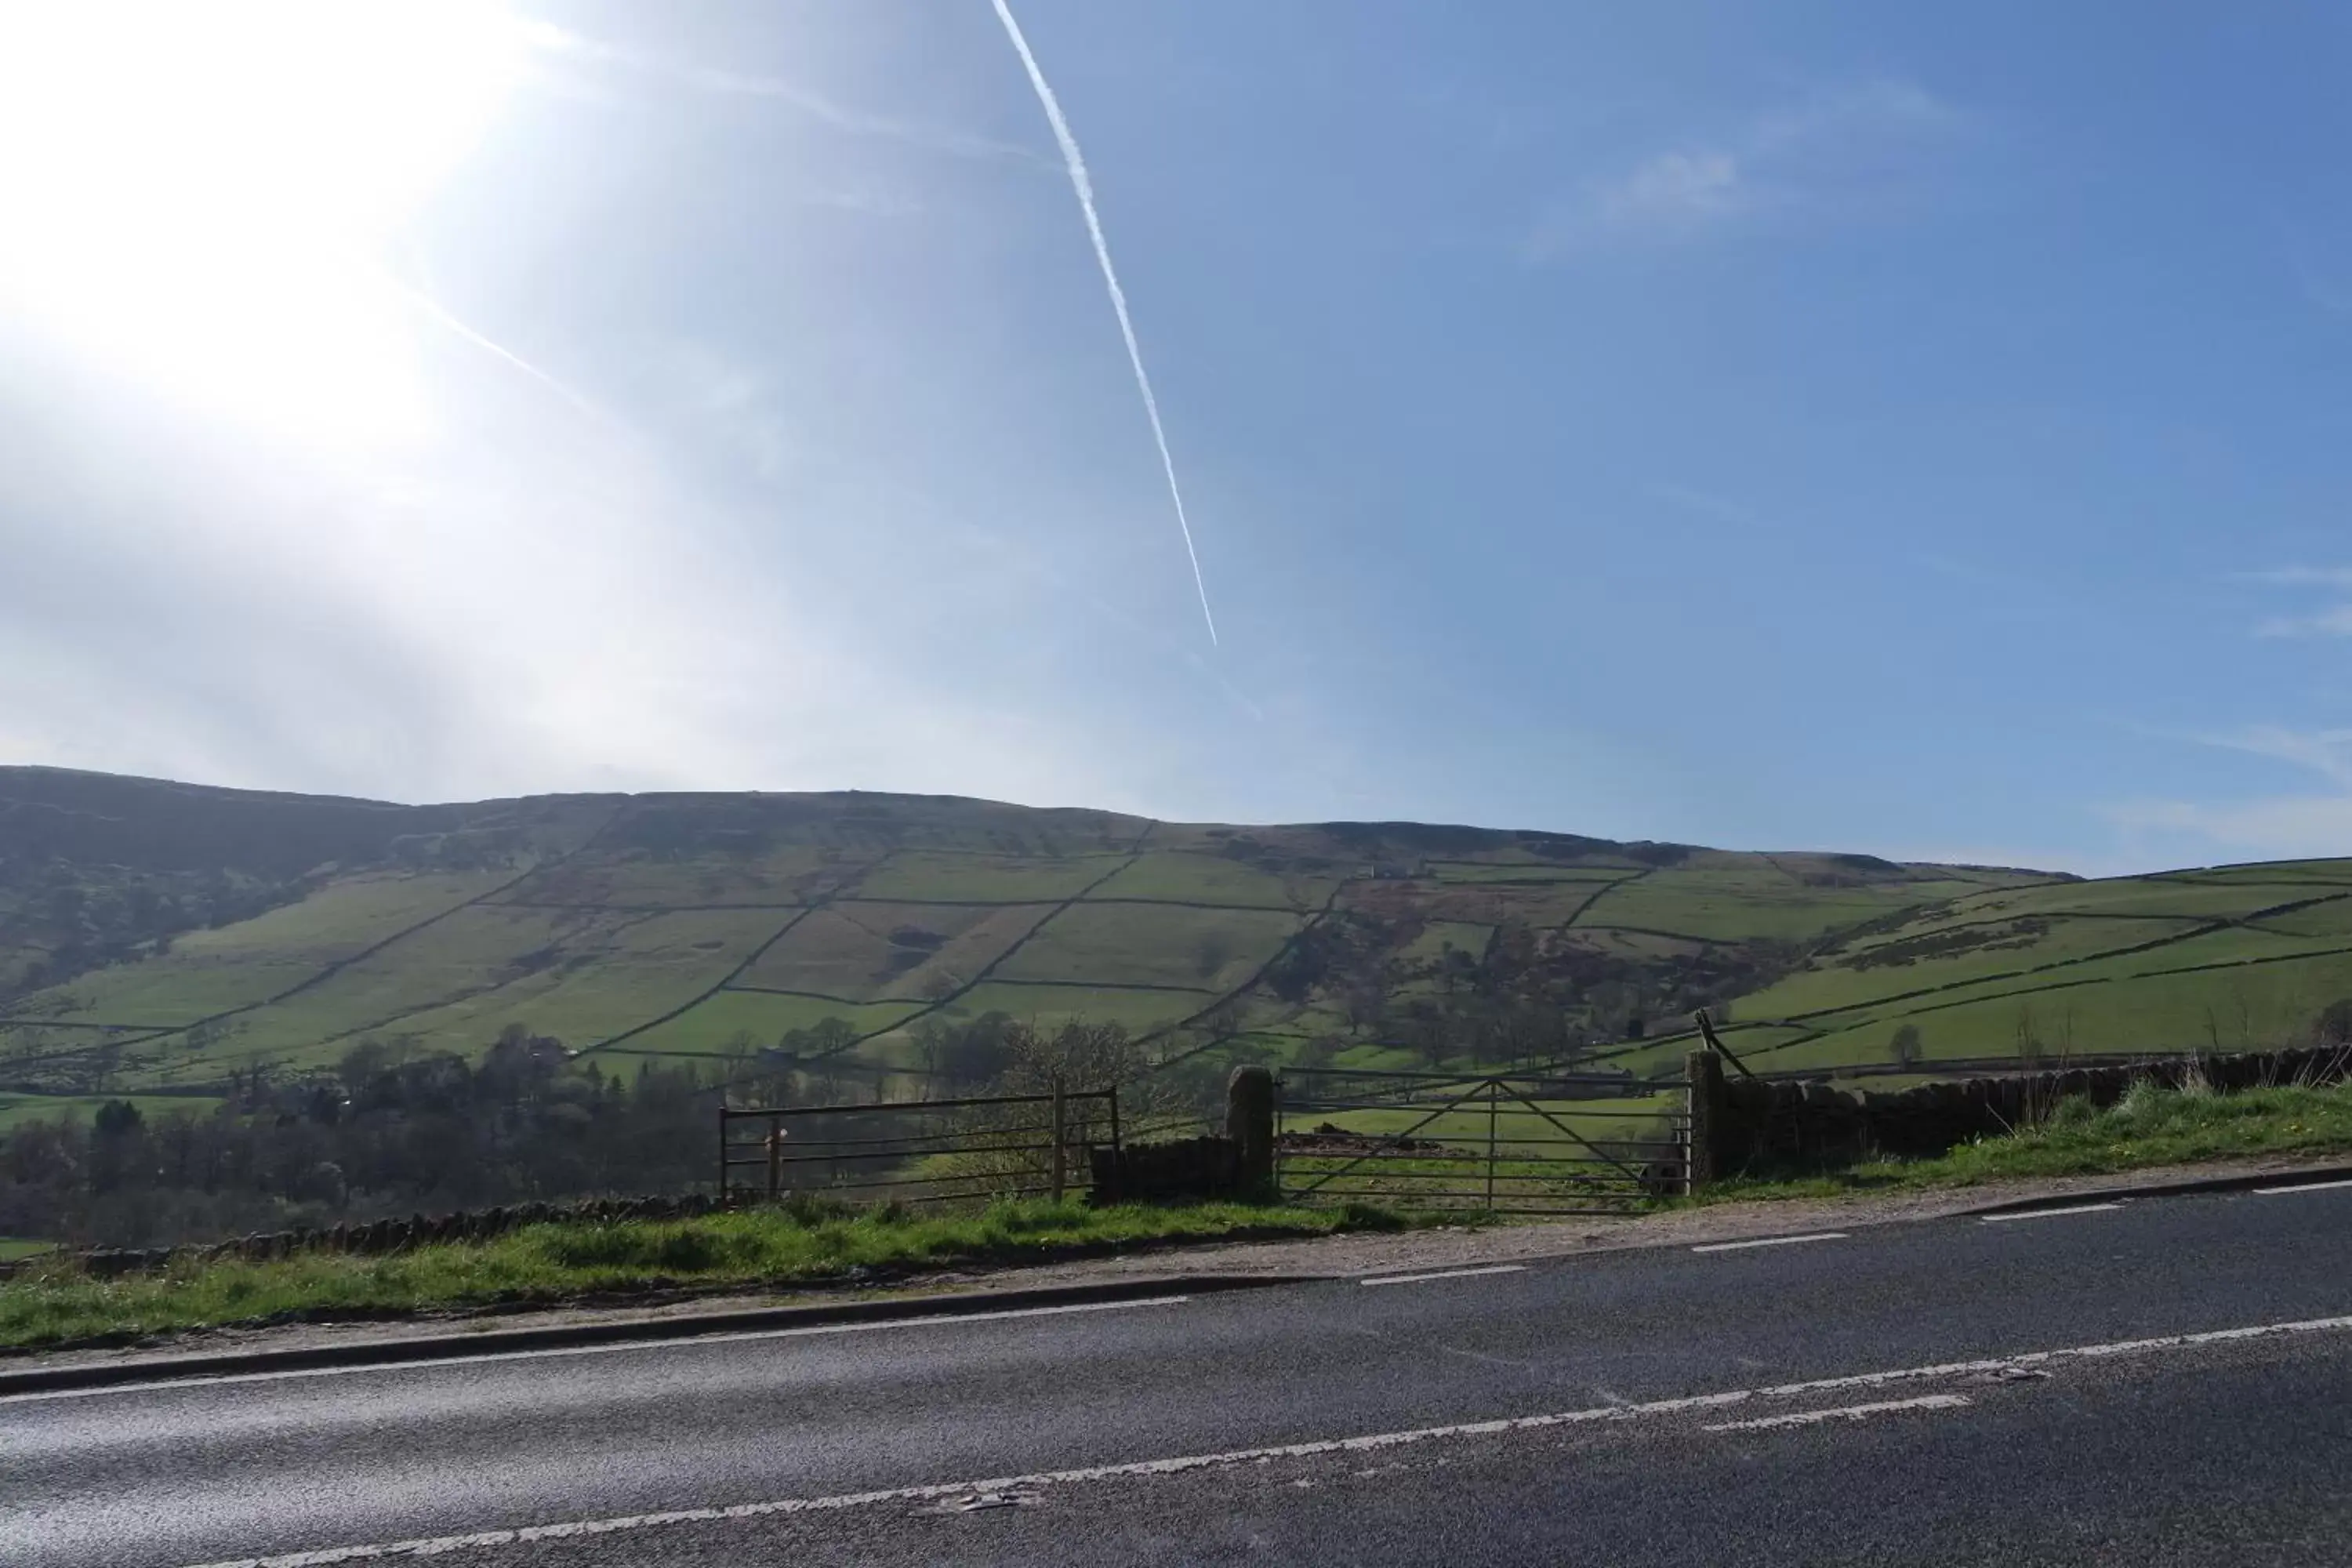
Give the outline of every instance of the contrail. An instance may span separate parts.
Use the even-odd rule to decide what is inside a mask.
[[[603,412],[568,384],[465,323],[427,295],[385,272],[383,279],[405,302],[447,331],[541,384],[578,411],[593,418],[603,419]]]
[[[1096,207],[1092,185],[1083,156],[1055,95],[1005,0],[993,0],[995,12],[1020,57],[1061,149],[1113,307],[1160,454],[1213,645],[1218,641],[1205,586],[1160,417],[1130,319],[1126,298],[1118,279]]]

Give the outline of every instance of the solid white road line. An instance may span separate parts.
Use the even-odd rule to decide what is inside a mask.
[[[2119,1209],[2124,1205],[2119,1202],[2098,1202],[2061,1207],[1984,1215],[1980,1216],[1982,1223],[2000,1223],[2062,1216]]]
[[[2272,1195],[2344,1189],[2352,1186],[2352,1178],[2339,1180],[2260,1187],[2252,1190],[2259,1195]]]
[[[886,1503],[929,1501],[976,1493],[1012,1491],[1115,1479],[1166,1475],[1295,1458],[1378,1450],[1435,1440],[1620,1422],[1731,1406],[1755,1400],[1794,1397],[1911,1381],[1942,1379],[2068,1361],[2155,1353],[2256,1340],[2352,1331],[2352,1315],[2046,1351],[1571,1412],[1485,1421],[1186,1457],[821,1497],[772,1500],[320,1550],[205,1564],[201,1568],[332,1568],[336,1564],[435,1555],[460,1550],[607,1534],[684,1523],[733,1521],[837,1510]]]
[[[1168,1306],[1189,1302],[1190,1296],[1171,1295],[1121,1301],[1065,1304],[979,1312],[721,1332],[676,1338],[510,1351],[347,1365],[237,1373],[195,1375],[89,1388],[54,1390],[0,1395],[0,1405],[163,1391],[183,1388],[288,1380],[638,1351],[652,1351],[793,1337],[805,1337],[958,1325],[1049,1316]]]
[[[1764,1430],[1811,1426],[1836,1420],[1857,1421],[1880,1414],[1921,1409],[1949,1409],[1968,1406],[1970,1403],[1965,1396],[1950,1394],[1930,1394],[1906,1400],[1881,1402],[1786,1414],[1744,1421],[1704,1426],[1702,1431],[1716,1433]]]
[[[1506,1274],[1524,1271],[1526,1266],[1519,1264],[1506,1264],[1416,1274],[1360,1279],[1359,1284],[1368,1287],[1388,1286]]]
[[[1695,1246],[1690,1250],[1701,1254],[1847,1238],[1847,1233],[1828,1232],[1778,1237]]]

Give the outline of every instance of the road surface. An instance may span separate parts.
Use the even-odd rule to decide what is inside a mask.
[[[2005,1220],[1945,1219],[1774,1244],[1603,1253],[1515,1268],[1072,1309],[0,1399],[0,1561],[16,1568],[163,1568],[281,1558],[295,1565],[401,1561],[427,1542],[437,1563],[509,1568],[650,1563],[1330,1562],[1464,1563],[2344,1563],[2352,1561],[2352,1185],[2299,1192],[2166,1199]]]

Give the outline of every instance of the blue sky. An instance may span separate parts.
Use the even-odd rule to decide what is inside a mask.
[[[510,6],[415,0],[329,27],[267,5],[207,14],[213,37],[60,24],[65,7],[0,12],[1,130],[0,468],[0,753],[19,760],[414,799],[597,787],[905,788],[1227,820],[1412,817],[1767,847],[1814,847],[2110,870],[2352,849],[2351,204],[2343,161],[2352,17],[2330,6],[1712,5],[1027,0],[1014,8],[1084,149],[1184,490],[1221,640],[1211,644],[1143,411],[1055,139],[987,0]]]

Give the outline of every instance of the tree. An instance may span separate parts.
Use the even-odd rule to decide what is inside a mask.
[[[1238,1000],[1229,997],[1220,1001],[1200,1016],[1196,1025],[1210,1044],[1221,1043],[1233,1037],[1242,1031],[1244,1011]]]
[[[1918,1026],[1907,1023],[1898,1026],[1890,1037],[1888,1047],[1890,1057],[1895,1063],[1906,1071],[1915,1068],[1921,1058],[1922,1037]]]
[[[1454,1016],[1429,998],[1416,998],[1404,1005],[1401,1032],[1403,1043],[1419,1055],[1428,1070],[1439,1070],[1453,1053]]]
[[[1013,1024],[1003,1037],[1008,1061],[999,1081],[1009,1093],[1044,1093],[1058,1086],[1067,1090],[1091,1090],[1141,1080],[1151,1068],[1144,1051],[1121,1024],[1097,1023],[1073,1017],[1050,1035],[1030,1024]]]
[[[796,1061],[809,1062],[841,1054],[857,1042],[859,1032],[855,1025],[838,1016],[827,1016],[813,1026],[787,1030],[778,1038],[777,1050]]]
[[[1090,1092],[1115,1088],[1129,1132],[1193,1114],[1193,1096],[1183,1081],[1156,1072],[1146,1047],[1118,1023],[1072,1018],[1049,1033],[1025,1022],[1010,1025],[1003,1038],[1009,1062],[995,1084],[1000,1093],[1045,1094],[1058,1089],[1067,1092]]]
[[[2044,1044],[2038,1031],[2030,1005],[2021,1004],[2016,1012],[2013,1026],[2013,1033],[2020,1068],[2030,1072],[2041,1070],[2046,1052]]]
[[[126,1137],[137,1132],[143,1128],[143,1117],[136,1106],[127,1100],[114,1100],[102,1104],[93,1117],[93,1130],[98,1138],[110,1140]]]
[[[1003,1012],[992,1012],[961,1025],[933,1016],[916,1024],[913,1032],[917,1056],[927,1077],[943,1083],[951,1092],[990,1083],[1006,1069],[1011,1058],[1008,1038],[1013,1022]]]

